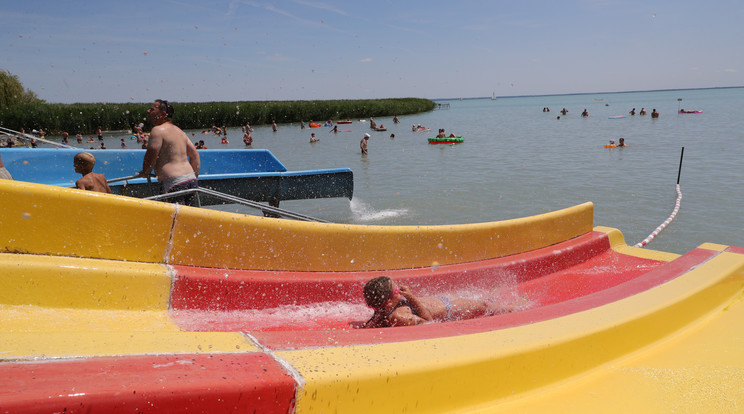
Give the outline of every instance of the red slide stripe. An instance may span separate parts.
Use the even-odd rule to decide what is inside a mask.
[[[198,354],[129,356],[125,357],[107,357],[37,362],[0,363],[0,412],[42,413],[59,412],[71,413],[82,412],[118,413],[123,412],[231,412],[290,413],[295,401],[295,382],[272,357],[263,353],[202,355]]]

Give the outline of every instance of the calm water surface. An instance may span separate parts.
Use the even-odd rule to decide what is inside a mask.
[[[653,241],[648,248],[683,253],[707,242],[744,246],[744,221],[742,217],[744,171],[740,165],[744,150],[744,132],[739,109],[744,101],[744,88],[725,89],[648,92],[440,101],[451,105],[448,109],[400,117],[400,124],[393,124],[392,118],[375,119],[389,128],[387,132],[370,131],[367,122],[355,119],[353,124],[339,126],[340,134],[329,133],[330,128],[300,129],[299,124],[281,124],[275,134],[270,127],[255,127],[253,148],[270,149],[289,170],[347,167],[354,171],[355,191],[352,202],[342,199],[283,202],[281,207],[331,221],[364,224],[405,225],[469,223],[516,218],[548,212],[592,200],[595,206],[595,224],[621,229],[629,245],[641,241],[669,216],[677,199],[675,191],[681,148],[685,147],[681,178],[682,206],[676,220]],[[228,129],[229,145],[221,145],[218,137],[188,130],[194,139],[204,139],[209,148],[244,148],[240,128]],[[457,145],[429,145],[426,138],[435,135],[438,127],[465,137],[465,143]],[[360,155],[359,142],[365,132],[371,133],[368,156]],[[603,145],[624,136],[628,148],[605,149]],[[421,124],[433,129],[431,133],[412,133],[411,124]],[[700,114],[676,114],[679,108],[705,111]],[[629,115],[632,108],[639,112],[645,106],[649,116]],[[310,132],[315,132],[321,141],[309,144]],[[110,136],[107,143],[111,149],[120,137]],[[662,115],[656,120],[649,115],[654,107]],[[564,106],[570,113],[556,120]],[[585,107],[591,117],[579,117]],[[607,117],[627,114],[619,120]]]

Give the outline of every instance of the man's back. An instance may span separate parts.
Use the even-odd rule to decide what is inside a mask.
[[[192,173],[198,173],[189,162],[189,157],[198,157],[198,154],[186,135],[181,129],[169,122],[153,127],[151,133],[150,140],[148,144],[148,151],[154,151],[157,155],[157,160],[155,164],[155,171],[159,180],[176,177]]]
[[[148,112],[148,118],[154,126],[151,131],[150,138],[143,161],[143,168],[137,175],[148,178],[154,168],[162,187],[161,191],[165,193],[182,189],[181,187],[190,188],[198,186],[196,182],[200,168],[200,157],[194,145],[182,130],[172,123],[173,107],[166,100],[155,100]]]

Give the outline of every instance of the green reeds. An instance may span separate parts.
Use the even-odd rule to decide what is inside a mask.
[[[389,99],[296,101],[256,101],[185,103],[172,102],[175,110],[173,122],[183,129],[207,129],[214,125],[232,127],[242,126],[248,122],[252,125],[308,121],[324,122],[327,120],[360,119],[417,113],[428,111],[435,107],[435,103],[427,99],[411,98]],[[36,104],[18,104],[0,111],[0,126],[16,130],[23,128],[27,131],[44,129],[47,133],[57,134],[62,132],[91,134],[100,126],[104,131],[129,130],[137,123],[146,123],[147,111],[152,103],[122,103],[58,104],[38,103]]]

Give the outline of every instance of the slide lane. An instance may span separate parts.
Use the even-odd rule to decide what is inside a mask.
[[[54,353],[25,358],[19,355],[5,357],[0,370],[7,373],[0,399],[4,407],[68,409],[130,410],[133,404],[157,411],[181,406],[200,409],[213,400],[212,411],[251,411],[256,407],[284,411],[296,404],[296,412],[310,412],[329,407],[344,412],[362,407],[393,412],[428,411],[441,412],[470,407],[491,407],[495,404],[517,404],[523,396],[537,394],[544,398],[565,383],[568,391],[573,385],[572,377],[611,375],[602,370],[607,363],[644,352],[721,314],[721,309],[740,309],[735,299],[741,297],[743,258],[741,249],[715,245],[706,245],[630,281],[585,296],[517,313],[467,321],[413,327],[347,331],[351,335],[367,335],[346,344],[309,345],[300,341],[271,343],[272,332],[252,332],[247,338],[236,332],[187,332],[176,327],[173,332],[141,332],[121,318],[110,320],[107,328],[99,327],[98,340],[111,335],[134,342],[150,340],[150,349],[116,348],[102,341],[98,351],[81,352],[79,357],[49,359]],[[88,285],[85,273],[97,273],[96,279],[106,277],[117,263],[85,259],[69,259],[64,270],[76,261],[83,274],[79,286]],[[63,324],[57,333],[42,332],[46,327],[28,328],[37,343],[59,344],[65,336]],[[204,342],[191,351],[173,339],[179,335],[205,335]],[[78,326],[79,331],[66,333],[84,350],[85,343],[97,340]],[[109,302],[99,301],[99,306],[115,308],[116,313],[132,307],[118,299]],[[142,270],[154,278],[169,277],[170,267],[155,265],[159,271]],[[220,335],[237,335],[233,342],[215,346]],[[588,239],[603,239],[607,247],[596,254],[608,254],[608,238],[597,232]],[[0,255],[8,270],[19,255]],[[97,312],[84,308],[78,318],[98,318]],[[156,299],[152,312],[167,311]],[[11,330],[0,337],[18,337],[18,332]],[[725,356],[730,350],[719,343],[717,348]],[[2,350],[11,349],[19,343],[4,344]],[[62,309],[61,323],[68,316],[66,308]],[[71,377],[68,372],[83,372],[82,376]],[[295,337],[304,337],[307,332],[294,332]],[[23,293],[33,296],[33,287]],[[74,280],[69,272],[67,282]]]
[[[555,313],[540,311],[546,306],[562,303],[616,286],[637,278],[665,264],[672,257],[665,255],[653,259],[618,253],[611,248],[609,233],[597,231],[550,247],[509,257],[464,264],[441,266],[430,268],[376,272],[280,272],[236,271],[174,266],[175,277],[171,302],[173,320],[184,329],[206,331],[216,330],[249,331],[265,346],[274,349],[290,349],[334,345],[348,345],[452,336],[504,328],[586,309],[586,303],[596,307],[604,303],[604,297],[594,301],[583,301],[584,307],[563,305]],[[362,304],[362,289],[365,281],[380,275],[388,275],[418,291],[440,286],[452,291],[477,289],[486,292],[496,286],[503,286],[506,301],[516,299],[523,294],[531,299],[527,309],[510,315],[407,328],[368,330],[349,329],[348,320],[365,320],[372,312],[364,306],[359,307],[362,313],[353,318],[325,319],[322,324],[290,321],[281,326],[268,329],[258,328],[265,322],[260,314],[240,312],[247,309],[266,309],[279,314],[282,306],[294,306],[325,302],[331,308],[338,301]],[[635,292],[628,290],[618,292],[613,301]]]
[[[0,257],[0,331],[0,359],[35,359],[39,358],[117,355],[142,353],[215,352],[233,352],[237,349],[257,349],[236,332],[184,332],[173,321],[168,312],[172,279],[170,268],[159,264],[2,253]]]

